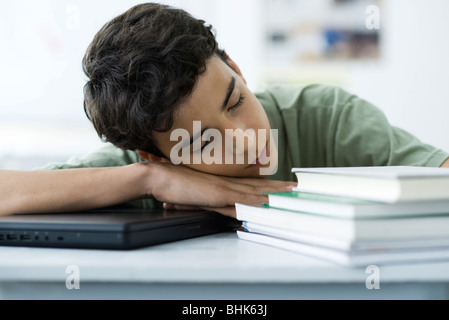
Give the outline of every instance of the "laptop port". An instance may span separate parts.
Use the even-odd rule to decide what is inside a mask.
[[[24,241],[28,241],[31,240],[31,236],[26,234],[22,234],[24,235],[20,235],[20,240]]]
[[[7,234],[7,235],[6,239],[9,240],[17,240],[17,235],[13,234]]]

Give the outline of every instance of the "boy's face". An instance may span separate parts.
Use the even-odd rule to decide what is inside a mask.
[[[184,155],[182,164],[193,169],[217,175],[240,177],[259,177],[261,168],[272,168],[275,160],[277,166],[277,151],[274,143],[270,143],[273,137],[270,133],[270,125],[266,113],[257,98],[248,89],[242,76],[232,69],[217,56],[214,56],[208,60],[206,72],[201,75],[189,99],[181,105],[174,115],[173,127],[167,132],[153,132],[156,146],[168,159],[179,152],[172,153],[172,150],[181,150],[180,145],[187,147],[188,155]],[[179,129],[189,134],[189,138],[193,139],[192,143],[184,141],[177,135],[172,136],[172,131]],[[207,128],[216,129],[212,139],[206,140],[207,134],[201,132]],[[239,135],[244,137],[244,144],[237,142]],[[244,163],[237,161],[237,154],[244,159]],[[221,158],[221,161],[206,161],[212,157],[216,160]],[[218,132],[221,136],[221,141],[215,138]],[[232,158],[225,158],[227,152]],[[270,159],[268,164],[266,156]],[[263,150],[266,145],[266,151]]]

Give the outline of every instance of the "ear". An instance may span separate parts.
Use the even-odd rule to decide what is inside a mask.
[[[152,162],[163,162],[170,163],[172,162],[164,158],[156,156],[151,153],[145,151],[139,150],[136,151],[139,156],[145,160]]]
[[[226,61],[231,68],[241,77],[245,84],[247,84],[246,81],[243,76],[242,73],[236,63],[227,55],[226,56]]]

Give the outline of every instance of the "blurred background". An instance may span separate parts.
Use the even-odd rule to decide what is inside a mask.
[[[391,123],[412,133],[425,142],[449,151],[449,38],[447,34],[449,27],[449,0],[197,0],[160,1],[181,8],[213,25],[220,44],[238,64],[252,90],[256,91],[265,85],[273,83],[299,84],[320,83],[337,85],[373,103],[385,112]],[[52,161],[65,161],[71,156],[81,156],[98,148],[102,143],[85,117],[82,105],[84,84],[86,80],[81,68],[81,60],[86,49],[95,34],[107,21],[142,1],[119,0],[2,0],[0,4],[0,130],[0,169],[15,169],[28,170]]]

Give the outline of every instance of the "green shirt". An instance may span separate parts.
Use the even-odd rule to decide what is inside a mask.
[[[449,157],[448,153],[422,142],[409,133],[390,124],[381,110],[364,100],[337,87],[321,85],[301,86],[272,86],[256,95],[266,112],[272,129],[278,129],[278,144],[279,162],[277,172],[267,179],[297,181],[291,171],[293,167],[375,166],[386,166],[405,165],[438,167]],[[80,158],[71,158],[65,163],[52,163],[40,169],[55,169],[120,166],[143,161],[134,151],[117,149],[112,144],[107,144],[97,151]],[[150,199],[147,205],[160,207],[160,203]]]

